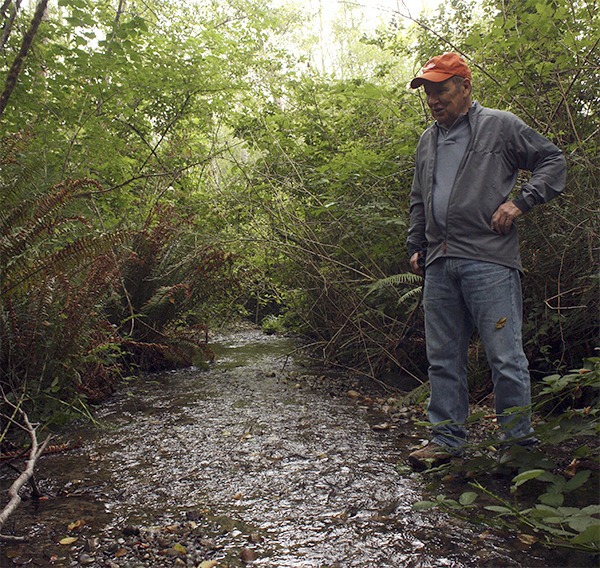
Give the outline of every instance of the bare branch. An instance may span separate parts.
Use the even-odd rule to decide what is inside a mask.
[[[29,434],[31,445],[28,459],[25,470],[19,475],[8,490],[9,501],[0,514],[0,531],[7,519],[18,507],[21,501],[20,491],[26,483],[30,483],[33,478],[36,463],[39,457],[43,452],[51,438],[49,435],[40,446],[38,443],[36,432],[27,415],[23,410],[19,409],[19,413],[22,419],[23,425]],[[12,541],[19,540],[19,537],[0,534],[0,541]]]

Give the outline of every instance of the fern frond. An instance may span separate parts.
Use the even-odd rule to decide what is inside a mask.
[[[387,288],[403,285],[419,286],[418,290],[420,290],[420,286],[422,279],[420,276],[412,273],[400,273],[379,280],[370,285],[367,291],[367,295],[381,290]]]
[[[419,297],[422,291],[422,285],[412,289],[404,293],[398,300],[398,305],[401,305],[411,300],[416,299]]]
[[[2,274],[2,286],[0,290],[0,297],[14,294],[18,291],[22,293],[43,281],[58,275],[73,273],[88,265],[98,256],[112,251],[114,247],[123,244],[130,234],[126,232],[116,232],[82,237],[64,245],[57,251],[47,254],[29,256],[25,255],[12,260],[9,273]]]

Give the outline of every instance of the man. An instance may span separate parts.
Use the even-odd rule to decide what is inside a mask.
[[[410,454],[409,463],[420,468],[439,464],[458,454],[466,441],[465,423],[468,413],[467,361],[469,341],[474,329],[478,330],[492,374],[496,411],[505,443],[534,444],[530,406],[531,399],[528,363],[522,345],[521,261],[515,220],[535,206],[548,201],[563,191],[566,175],[565,159],[558,148],[511,113],[485,108],[471,100],[471,72],[466,62],[455,53],[445,53],[430,59],[410,85],[414,89],[423,86],[427,103],[436,122],[422,133],[416,152],[416,163],[410,201],[410,226],[407,240],[411,269],[416,274],[426,275],[423,295],[426,341],[431,394],[427,412],[433,428],[433,439],[427,446]],[[520,169],[531,171],[531,178],[509,199]]]

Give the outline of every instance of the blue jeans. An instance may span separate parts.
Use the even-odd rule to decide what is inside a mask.
[[[435,261],[427,267],[424,288],[425,331],[431,393],[428,412],[434,433],[433,441],[451,449],[458,449],[466,442],[467,432],[465,427],[469,401],[467,375],[468,347],[474,328],[478,330],[491,371],[494,388],[496,413],[505,439],[527,438],[532,435],[530,381],[527,359],[522,347],[522,300],[520,276],[518,270],[493,263],[457,258],[444,258]],[[506,410],[520,407],[517,412]]]

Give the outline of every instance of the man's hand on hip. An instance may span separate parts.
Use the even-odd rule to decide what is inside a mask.
[[[499,234],[508,234],[514,221],[524,213],[511,201],[501,204],[492,216],[491,225],[492,230]]]

